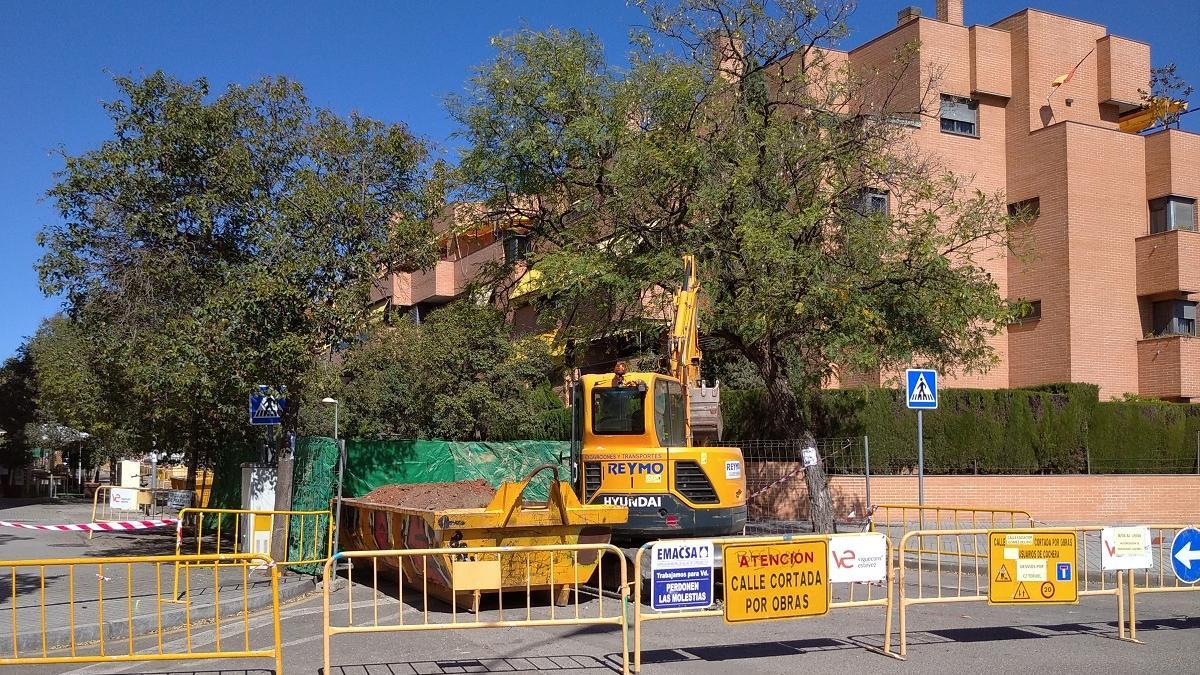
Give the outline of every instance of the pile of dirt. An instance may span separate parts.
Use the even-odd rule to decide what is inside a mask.
[[[386,485],[376,489],[361,498],[362,502],[413,509],[432,510],[470,508],[482,508],[487,506],[495,495],[495,491],[485,480],[477,479],[469,481]]]

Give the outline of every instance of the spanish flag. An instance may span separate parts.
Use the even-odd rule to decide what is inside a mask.
[[[1094,47],[1073,67],[1070,70],[1067,74],[1058,76],[1052,83],[1051,87],[1056,88],[1070,82],[1077,70],[1084,61],[1089,56],[1094,52]]]

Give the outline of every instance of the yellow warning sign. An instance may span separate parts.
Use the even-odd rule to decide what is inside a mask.
[[[732,544],[723,546],[723,574],[725,597],[724,616],[726,622],[733,623],[822,615],[828,612],[832,589],[828,581],[828,539],[821,538],[788,542],[759,544]]]
[[[989,569],[994,571],[989,588],[989,603],[996,604],[1030,603],[1035,604],[1072,604],[1078,601],[1077,539],[1075,531],[1041,530],[1014,531],[1008,530],[994,530],[988,532],[989,552]]]
[[[1010,582],[1011,578],[1008,572],[1008,568],[1006,564],[1002,564],[999,571],[996,576],[995,579],[996,582]]]

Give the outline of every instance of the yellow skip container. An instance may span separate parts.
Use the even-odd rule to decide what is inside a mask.
[[[472,554],[470,549],[482,547],[605,544],[610,540],[612,526],[626,523],[629,510],[624,506],[580,504],[569,483],[559,480],[557,465],[547,464],[536,468],[520,482],[503,482],[483,508],[439,508],[447,493],[464,490],[480,501],[478,485],[457,483],[419,484],[402,488],[424,488],[432,507],[426,508],[412,499],[398,505],[380,503],[363,498],[343,500],[339,541],[341,550],[356,551],[444,548],[462,549],[462,553],[377,558],[379,567],[394,571],[399,567],[408,586],[429,589],[430,594],[447,600],[454,594],[456,603],[477,606],[480,594],[504,591],[549,590],[558,594],[560,604],[565,602],[570,585],[586,582],[594,573],[600,554],[596,551],[542,551],[505,554]],[[535,475],[550,470],[555,475],[546,502],[525,501],[522,495]]]

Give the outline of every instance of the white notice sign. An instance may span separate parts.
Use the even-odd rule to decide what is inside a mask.
[[[1107,527],[1101,531],[1102,570],[1148,569],[1153,567],[1153,556],[1151,534],[1148,527]]]
[[[817,464],[819,460],[817,448],[810,446],[801,449],[802,462],[805,467],[813,466]]]
[[[1047,565],[1045,559],[1019,559],[1016,564],[1016,577],[1018,582],[1043,582],[1047,581]]]
[[[112,488],[109,492],[110,497],[109,502],[110,508],[114,510],[138,510],[138,490],[129,488]]]
[[[887,544],[886,535],[879,533],[832,534],[829,544],[829,581],[836,583],[885,581],[887,573]]]

